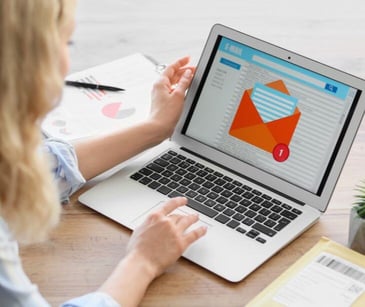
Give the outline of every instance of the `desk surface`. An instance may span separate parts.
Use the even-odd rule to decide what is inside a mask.
[[[153,56],[160,61],[168,63],[185,54],[191,54],[193,63],[197,62],[211,25],[218,22],[226,24],[263,39],[332,65],[361,77],[365,77],[365,20],[363,16],[365,5],[362,0],[352,0],[350,4],[343,0],[321,1],[310,0],[298,3],[288,0],[271,1],[259,0],[213,1],[209,0],[171,2],[166,0],[144,1],[128,0],[124,1],[112,0],[79,0],[77,16],[77,28],[73,39],[74,43],[71,49],[72,71],[78,71],[94,65],[104,63],[135,52],[143,52]],[[353,188],[365,175],[365,125],[363,121],[328,208],[318,223],[268,261],[243,281],[236,284],[229,283],[182,258],[162,276],[153,282],[142,302],[142,306],[242,306],[251,299],[319,240],[320,236],[326,236],[342,244],[347,244],[349,207],[352,201]],[[97,289],[123,255],[131,231],[78,203],[76,194],[69,205],[64,206],[60,225],[47,243],[21,248],[24,267],[31,280],[38,285],[44,296],[55,306],[67,299]]]

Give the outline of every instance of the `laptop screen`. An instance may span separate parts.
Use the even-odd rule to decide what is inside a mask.
[[[207,65],[183,129],[183,134],[270,174],[312,193],[320,195],[325,183],[360,95],[360,91],[347,85],[245,45],[219,35]]]

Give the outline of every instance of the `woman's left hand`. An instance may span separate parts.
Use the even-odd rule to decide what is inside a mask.
[[[185,93],[191,82],[193,74],[196,68],[192,66],[188,66],[189,61],[189,57],[183,57],[174,63],[166,67],[158,81],[154,84],[152,92],[152,102],[150,115],[150,119],[161,128],[164,133],[165,131],[164,139],[171,135],[180,116],[183,108]]]

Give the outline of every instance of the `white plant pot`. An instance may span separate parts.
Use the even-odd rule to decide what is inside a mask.
[[[355,208],[352,208],[351,211],[350,216],[348,246],[352,249],[356,251],[365,255],[365,219],[361,218],[358,216]]]

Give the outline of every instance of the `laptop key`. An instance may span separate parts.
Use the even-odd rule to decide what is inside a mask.
[[[264,199],[258,196],[256,196],[252,198],[252,201],[258,204],[262,202]]]
[[[207,194],[207,197],[211,199],[216,199],[218,196],[219,195],[214,192],[209,192],[211,193]]]
[[[210,207],[217,205],[216,204],[216,202],[210,199],[209,199],[203,204],[205,204]]]
[[[273,221],[269,219],[270,220],[265,221],[264,224],[265,225],[269,227],[274,227],[276,224],[277,223]]]
[[[283,207],[288,210],[292,209],[293,208],[289,205],[284,203],[285,204],[282,204]]]
[[[278,213],[283,210],[280,206],[276,205],[275,204],[272,208],[271,206],[271,210],[277,213]]]
[[[228,200],[228,199],[224,197],[220,197],[215,200],[221,204],[223,204],[227,202]]]
[[[225,204],[227,208],[228,207],[232,209],[236,207],[237,207],[238,204],[236,202],[230,201],[229,202]]]
[[[152,173],[154,174],[151,174],[150,178],[154,179],[152,180],[157,180],[161,178],[162,176],[161,175],[157,173]]]
[[[239,227],[235,229],[237,230],[235,231],[237,231],[243,234],[247,232],[246,231],[244,228],[240,227]]]
[[[199,194],[197,192],[190,190],[186,193],[186,196],[193,198],[194,198]]]
[[[188,188],[184,187],[185,186],[181,186],[177,188],[177,191],[181,193],[184,193],[188,191]]]
[[[152,181],[149,185],[148,183],[148,187],[152,188],[153,189],[157,189],[161,184],[155,181]]]
[[[179,185],[179,184],[173,181],[171,182],[167,185],[169,188],[176,189]]]
[[[256,224],[252,225],[252,228],[271,237],[275,235],[277,232],[259,223],[255,223]]]
[[[172,157],[173,156],[167,153],[165,154],[164,154],[160,157],[165,160],[170,160]]]
[[[258,222],[263,223],[266,219],[264,216],[259,214],[260,215],[258,215],[253,219],[256,220]]]
[[[171,181],[167,178],[163,177],[158,181],[162,184],[166,184],[170,182]]]
[[[218,178],[217,177],[211,174],[208,174],[205,178],[206,180],[214,182],[212,181],[214,181]]]
[[[178,168],[179,167],[174,164],[170,164],[165,168],[168,170],[172,172],[176,171]]]
[[[281,230],[289,224],[284,223],[280,223],[280,221],[274,228],[274,230],[279,231]]]
[[[281,212],[281,215],[291,220],[294,220],[297,216],[297,215],[287,210],[285,210]]]
[[[153,162],[163,167],[165,167],[169,164],[166,160],[159,158],[157,159]]]
[[[290,224],[290,220],[289,220],[285,218],[281,218],[277,223],[277,224],[274,228],[274,230],[279,231],[283,229],[285,227]]]
[[[143,168],[139,170],[139,173],[141,173],[147,176],[153,173],[152,172],[152,171],[146,168]]]
[[[213,208],[216,209],[218,211],[222,211],[226,208],[222,205],[220,204],[218,204]]]
[[[242,222],[244,224],[248,226],[251,226],[254,222],[255,221],[249,218],[245,218]]]
[[[235,212],[236,211],[240,213],[242,213],[246,211],[247,209],[246,208],[242,206],[239,206],[235,208]]]
[[[187,206],[193,209],[194,209],[199,212],[212,218],[218,214],[218,212],[206,206],[195,201],[191,199],[188,199],[188,203]]]
[[[232,216],[235,212],[234,210],[228,208],[224,210],[223,213],[228,216]]]
[[[202,204],[201,204],[194,200],[187,197],[188,201],[187,206],[207,216],[212,218],[218,214],[218,212]],[[171,198],[180,196],[184,196],[184,195],[175,191],[172,191],[168,196]]]
[[[217,171],[213,171],[215,172],[213,174],[217,177],[223,177],[223,174]]]
[[[149,184],[152,180],[151,178],[145,177],[141,179],[140,178],[139,182],[145,185]]]
[[[235,228],[236,228],[240,223],[234,220],[231,220],[228,224],[227,222],[227,226],[234,229]]]
[[[298,215],[302,214],[302,211],[295,208],[293,208],[292,211],[293,212]]]
[[[230,183],[226,183],[223,187],[228,190],[233,190],[236,186],[234,184]]]
[[[173,189],[166,187],[168,186],[161,186],[161,187],[157,189],[157,191],[165,195],[169,194],[172,190]]]
[[[233,193],[231,191],[227,190],[223,190],[221,193],[221,195],[228,198],[229,197],[233,195]]]
[[[198,195],[195,199],[197,201],[201,203],[204,203],[202,202],[206,201],[206,197],[202,195]]]
[[[233,195],[230,199],[232,200],[230,201],[233,201],[237,203],[241,201],[242,199],[242,197],[237,195]]]
[[[250,186],[246,185],[244,185],[243,188],[248,191],[251,191],[252,189]]]
[[[159,173],[163,171],[164,169],[164,168],[154,163],[149,163],[151,164],[147,165],[147,168]]]
[[[199,189],[198,192],[203,195],[207,194],[207,193],[210,191],[206,188],[203,187]]]
[[[260,237],[257,237],[256,240],[257,241],[263,244],[266,243],[266,240]]]
[[[231,219],[226,216],[222,214],[219,215],[214,219],[218,221],[219,221],[219,222],[224,224],[230,220]]]
[[[260,205],[266,208],[269,208],[273,206],[273,205],[274,204],[269,201],[265,201]]]
[[[238,213],[237,213],[233,216],[233,220],[234,219],[238,221],[241,221],[244,217],[242,214]]]
[[[142,174],[137,172],[138,173],[134,173],[134,174],[130,176],[131,179],[138,180],[142,178],[144,176]]]
[[[203,187],[208,188],[210,188],[214,186],[215,185],[211,182],[207,181],[204,183],[203,182]]]
[[[223,189],[223,188],[219,186],[214,186],[212,189],[213,192],[219,193],[224,190]]]
[[[256,212],[252,211],[253,210],[248,210],[248,211],[244,213],[244,215],[250,218],[254,218],[252,217],[256,216]]]
[[[251,238],[253,238],[257,237],[260,233],[258,231],[251,229],[246,235]]]

